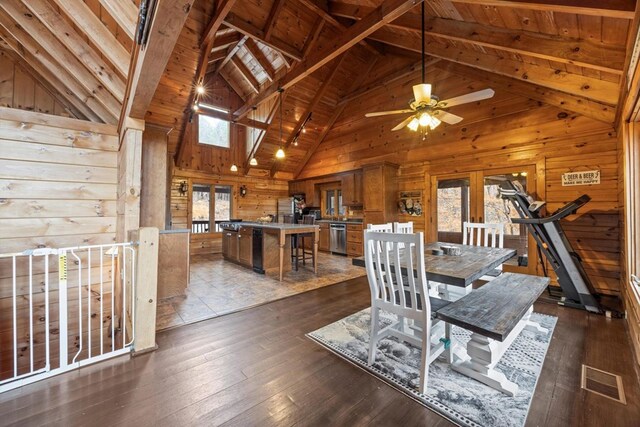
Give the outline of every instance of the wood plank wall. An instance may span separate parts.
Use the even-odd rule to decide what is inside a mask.
[[[58,248],[80,245],[105,244],[114,242],[116,227],[116,206],[118,138],[116,127],[14,109],[0,108],[0,253],[12,253],[40,247]],[[12,272],[10,259],[0,264],[0,351],[1,379],[12,367],[12,322],[11,318]],[[18,290],[18,307],[19,329],[18,344],[21,370],[28,364],[29,343],[28,314],[28,278],[25,263],[19,263]],[[39,364],[42,360],[44,341],[44,272],[42,264],[34,264],[33,287],[35,352]],[[57,300],[57,260],[53,258],[50,299],[54,308]],[[111,314],[107,308],[102,319],[96,318],[91,323],[95,339],[101,328],[108,327]],[[77,315],[70,318],[70,351],[77,352]],[[78,307],[77,293],[69,292],[70,308]],[[57,309],[51,311],[51,329],[57,328]],[[110,278],[111,269],[105,265],[103,273],[105,278]],[[93,307],[98,307],[97,296],[93,298]],[[85,288],[83,294],[86,300],[89,291]],[[75,286],[72,278],[67,286]],[[52,339],[56,340],[58,335],[52,334]],[[78,267],[71,263],[72,270]]]
[[[171,229],[191,229],[191,189],[193,183],[204,184],[210,184],[229,185],[233,187],[232,204],[233,218],[240,218],[246,220],[254,220],[259,217],[277,212],[277,199],[288,195],[288,181],[238,175],[217,175],[184,169],[175,169],[170,188],[171,200]],[[191,243],[190,250],[191,254],[221,253],[221,233],[207,233],[205,234],[191,234]],[[181,195],[178,189],[184,180],[189,184],[189,192]],[[247,187],[247,193],[245,197],[239,196],[239,188],[243,185]]]
[[[364,118],[364,112],[404,108],[405,98],[397,94],[410,94],[413,81],[403,81],[388,87],[381,87],[365,97],[351,102],[298,178],[307,178],[359,168],[364,164],[382,160],[387,160],[401,165],[399,177],[399,190],[421,190],[429,204],[430,175],[529,165],[537,167],[538,198],[548,201],[548,210],[553,211],[584,193],[589,194],[593,200],[576,215],[568,218],[564,225],[571,242],[584,258],[586,269],[599,292],[618,295],[620,291],[620,238],[619,216],[621,207],[618,197],[618,165],[617,136],[611,125],[497,89],[494,99],[457,107],[451,111],[465,118],[459,125],[442,125],[423,141],[421,136],[407,130],[391,133],[391,129],[403,116]],[[440,71],[429,80],[435,81],[434,93],[448,97],[486,88],[486,84]],[[602,173],[601,184],[596,186],[561,187],[561,174],[569,171],[599,169]],[[430,218],[426,214],[421,221],[414,219],[417,231],[426,231]],[[429,212],[429,206],[425,206],[424,212]]]
[[[59,95],[53,92],[38,82],[30,72],[22,65],[17,62],[4,50],[0,48],[0,106],[25,110],[66,117],[74,117],[73,113],[67,109],[65,105],[59,101]]]

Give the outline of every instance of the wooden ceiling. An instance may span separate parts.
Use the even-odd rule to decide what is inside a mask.
[[[208,113],[264,131],[247,154],[244,171],[249,170],[248,159],[255,154],[260,168],[273,175],[280,171],[297,176],[340,117],[358,109],[375,89],[393,83],[418,83],[420,78],[420,0],[195,0],[144,119],[148,122],[171,127],[169,151],[180,158],[194,102],[217,103],[211,94],[195,95],[195,87],[200,83],[213,85],[222,78],[243,102],[229,113]],[[616,108],[626,77],[636,5],[634,0],[426,0],[426,46],[429,82],[458,77],[527,98],[610,124],[616,123]],[[122,112],[139,0],[3,0],[0,4],[0,39],[53,88],[80,118],[116,124]],[[434,87],[441,98],[455,94],[455,84]],[[279,88],[283,88],[283,133],[279,132]],[[275,161],[274,152],[283,144],[288,155],[284,161]],[[398,99],[406,103],[407,93],[398,93]]]

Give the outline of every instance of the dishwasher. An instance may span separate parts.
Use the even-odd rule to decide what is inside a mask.
[[[330,223],[330,249],[331,253],[346,255],[346,224],[342,223]]]

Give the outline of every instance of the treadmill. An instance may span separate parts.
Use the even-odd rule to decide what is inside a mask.
[[[583,195],[577,199],[567,204],[549,216],[541,217],[540,210],[547,203],[543,201],[536,201],[524,191],[521,183],[516,181],[506,181],[500,189],[501,198],[510,200],[521,217],[510,219],[513,223],[526,225],[529,231],[536,241],[539,248],[552,266],[556,274],[564,295],[558,304],[600,314],[604,311],[596,297],[596,292],[585,271],[579,256],[573,249],[564,232],[560,220],[574,213],[592,199],[587,195]]]

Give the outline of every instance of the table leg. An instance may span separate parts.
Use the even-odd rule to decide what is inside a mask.
[[[319,237],[319,230],[315,230],[314,236],[313,253],[313,263],[314,273],[317,274],[318,251]]]
[[[282,233],[280,234],[279,247],[279,280],[281,281],[283,280],[284,260],[284,251],[286,244],[286,237],[287,236]]]
[[[494,369],[496,365],[506,350],[525,328],[533,327],[536,323],[529,320],[533,307],[531,307],[515,328],[510,333],[502,343],[476,333],[472,333],[470,341],[467,344],[467,353],[470,359],[465,361],[459,361],[452,364],[452,369],[479,381],[510,396],[514,396],[518,390],[518,385],[507,379],[505,375],[499,372]]]

